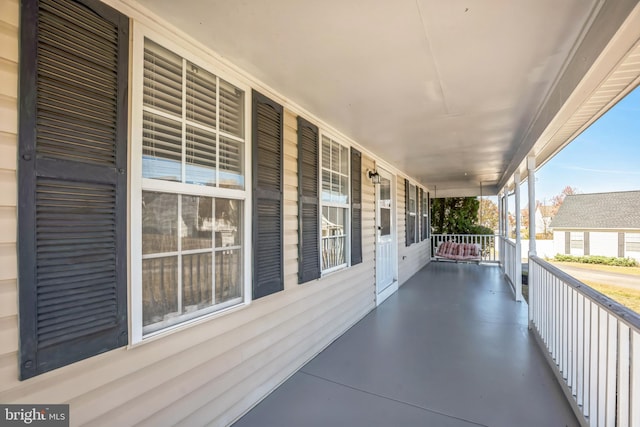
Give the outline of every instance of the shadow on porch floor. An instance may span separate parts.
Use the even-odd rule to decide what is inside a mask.
[[[499,268],[492,266],[433,262],[414,275],[399,291],[344,334],[236,423],[236,427],[259,426],[478,426],[573,426],[578,424],[562,392],[527,326],[527,304],[515,302]]]

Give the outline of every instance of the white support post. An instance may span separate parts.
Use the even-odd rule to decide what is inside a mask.
[[[500,259],[503,271],[506,272],[506,265],[505,248],[504,239],[507,234],[505,222],[506,209],[505,208],[505,193],[503,188],[498,201],[500,213],[499,217],[500,231],[500,240],[499,244],[500,252]]]
[[[498,198],[497,202],[498,208],[498,225],[499,227],[498,232],[498,236],[496,244],[496,248],[498,251],[498,264],[502,269],[502,250],[501,246],[502,236],[502,201],[501,190],[498,194]]]
[[[533,284],[535,279],[534,276],[535,273],[533,264],[531,257],[536,255],[536,220],[535,222],[537,205],[535,194],[535,178],[536,160],[534,156],[530,156],[527,158],[528,180],[529,217],[529,246],[528,269],[528,275],[527,279],[528,287],[528,297],[529,301],[533,301],[533,296],[534,288]],[[533,319],[532,304],[528,303],[528,310],[529,328],[531,329],[533,325]]]
[[[516,242],[514,262],[515,262],[515,283],[514,283],[516,294],[516,301],[522,301],[522,272],[521,239],[521,222],[520,199],[520,172],[516,171],[514,174],[515,198],[515,208],[516,224],[515,228]]]
[[[536,255],[536,227],[535,216],[537,205],[535,195],[535,177],[536,159],[532,156],[527,157],[528,177],[528,188],[529,210],[529,255]]]

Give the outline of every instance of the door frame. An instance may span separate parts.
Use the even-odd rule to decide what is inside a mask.
[[[391,259],[393,276],[392,283],[378,294],[378,275],[376,274],[375,286],[376,306],[380,305],[384,301],[398,290],[398,258],[397,205],[397,176],[383,168],[377,167],[376,170],[381,176],[390,180],[391,194],[391,219]],[[378,242],[379,236],[378,232],[380,225],[379,203],[380,193],[380,185],[375,185],[375,242],[376,264],[376,271],[377,273],[378,253]]]

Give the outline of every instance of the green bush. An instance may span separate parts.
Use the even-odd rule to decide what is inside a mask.
[[[578,256],[558,254],[554,257],[554,261],[571,262],[591,264],[598,264],[614,266],[630,267],[634,267],[638,266],[638,262],[634,259],[630,258],[623,258],[599,256]]]
[[[484,235],[493,235],[495,234],[493,230],[491,228],[480,225],[473,225],[470,229],[469,234]]]

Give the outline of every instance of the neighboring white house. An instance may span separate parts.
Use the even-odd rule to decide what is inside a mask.
[[[550,231],[550,224],[553,217],[552,213],[554,207],[537,204],[535,212],[535,218],[536,222],[535,224],[536,234],[542,234],[546,233]],[[526,208],[521,210],[521,232],[528,232],[528,208]]]
[[[536,234],[547,234],[550,230],[550,225],[553,218],[553,206],[537,205],[535,214],[536,224],[535,223],[536,230]]]
[[[571,195],[566,197],[556,216],[551,223],[554,236],[554,249],[556,253],[578,255],[597,255],[617,257],[630,257],[640,261],[640,191],[619,192]]]

